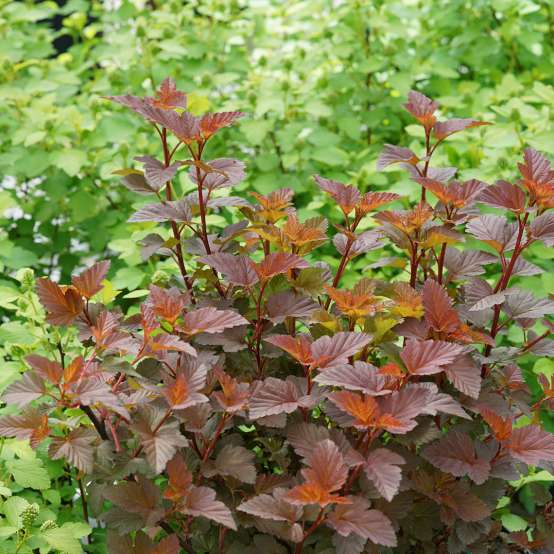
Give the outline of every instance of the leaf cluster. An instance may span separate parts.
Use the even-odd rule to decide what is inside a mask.
[[[137,156],[138,165],[118,170],[123,185],[146,199],[129,220],[150,226],[142,246],[143,259],[164,257],[179,270],[169,282],[149,285],[148,295],[125,314],[103,296],[111,263],[103,260],[74,275],[69,285],[41,277],[34,288],[52,331],[42,330],[51,351],[26,354],[27,371],[4,390],[3,401],[19,409],[0,418],[0,434],[48,451],[50,461],[62,460],[79,484],[84,516],[104,522],[109,552],[226,552],[263,546],[275,551],[360,553],[365,551],[500,552],[553,546],[552,519],[547,488],[554,462],[554,437],[540,423],[554,396],[550,379],[541,374],[539,395],[529,389],[518,362],[528,357],[551,355],[553,302],[514,285],[518,279],[541,271],[524,257],[532,244],[554,245],[554,170],[546,157],[532,148],[525,149],[516,182],[456,179],[457,168],[436,166],[435,155],[453,135],[487,123],[470,119],[443,119],[438,103],[412,90],[404,107],[424,131],[424,150],[386,144],[377,164],[381,170],[394,165],[406,171],[420,198],[410,206],[396,193],[359,190],[356,186],[318,175],[313,179],[342,214],[329,241],[330,225],[323,217],[304,219],[294,206],[294,192],[286,187],[267,194],[252,193],[248,201],[227,193],[246,177],[245,163],[228,157],[208,158],[211,139],[245,115],[237,111],[195,115],[188,110],[188,97],[167,77],[153,96],[109,96],[147,122],[159,142],[159,157]],[[385,246],[406,262],[405,271],[392,281],[374,278],[369,267],[351,288],[343,285],[344,273],[354,260]],[[37,462],[22,476],[25,456],[17,452],[8,464],[16,483],[39,474]],[[332,244],[339,262],[336,271],[319,258],[317,250]],[[196,188],[183,193],[174,181],[185,171]],[[506,508],[519,493],[524,511],[515,514]],[[70,547],[52,545],[47,537],[76,534],[45,530],[47,543],[69,553]],[[233,222],[211,218],[211,214],[234,212]]]

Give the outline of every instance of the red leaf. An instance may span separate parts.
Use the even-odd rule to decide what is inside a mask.
[[[345,482],[348,475],[348,468],[335,443],[327,439],[323,441],[303,460],[309,467],[300,471],[307,482],[294,488],[283,498],[294,505],[313,504],[318,504],[322,507],[332,503],[342,503],[348,501],[342,497],[330,494],[340,489]]]
[[[150,285],[150,290],[149,303],[157,316],[173,325],[177,319],[181,316],[184,308],[190,301],[190,297],[180,292],[177,288],[173,287],[169,289],[164,289],[154,285]]]
[[[485,482],[489,476],[491,469],[490,463],[484,459],[478,458],[473,442],[467,434],[450,430],[448,434],[443,438],[426,447],[422,452],[422,456],[442,471],[449,473],[457,477],[461,477],[467,475],[477,484],[481,484]]]
[[[462,393],[473,398],[477,399],[480,393],[482,380],[481,375],[481,370],[470,355],[463,355],[443,369],[448,380]]]
[[[144,409],[138,414],[135,424],[131,427],[139,434],[141,444],[143,447],[148,461],[157,474],[161,473],[165,468],[167,463],[175,454],[178,447],[183,447],[188,445],[187,439],[179,432],[179,421],[163,422],[164,412],[158,409],[153,408],[151,409]]]
[[[164,493],[164,497],[174,502],[177,502],[188,494],[192,485],[193,477],[180,455],[177,455],[169,461],[166,466],[166,471],[169,478],[167,487]]]
[[[160,191],[175,175],[177,171],[182,164],[181,162],[175,162],[168,166],[165,165],[158,160],[150,156],[138,156],[133,159],[144,164],[144,175],[149,186],[155,191]]]
[[[48,416],[35,408],[27,407],[21,415],[17,415],[5,416],[0,418],[0,436],[14,437],[22,440],[29,439],[32,447],[36,448],[41,441],[48,436],[50,430],[48,426]]]
[[[380,155],[376,166],[377,170],[381,170],[392,164],[399,163],[407,163],[412,165],[416,165],[420,159],[408,148],[387,144],[385,145]]]
[[[312,366],[322,368],[347,362],[349,358],[358,352],[371,341],[371,336],[364,333],[344,332],[339,332],[331,337],[327,336],[321,337],[312,343],[311,347],[311,351],[313,359]]]
[[[213,190],[230,187],[241,182],[246,176],[244,163],[238,160],[227,158],[219,158],[206,163],[201,168],[191,167],[189,171],[189,178],[196,184],[198,183],[197,172],[200,174],[200,178],[203,187],[209,190]]]
[[[238,119],[246,115],[243,112],[237,111],[231,112],[222,112],[204,115],[200,121],[200,129],[205,139],[208,138],[218,131],[219,129],[230,126]]]
[[[540,215],[534,219],[530,226],[530,234],[534,239],[542,241],[546,246],[550,247],[554,246],[554,215],[551,211]]]
[[[236,524],[228,507],[222,502],[217,500],[215,491],[207,487],[194,487],[187,496],[181,506],[179,511],[184,514],[197,517],[200,516],[212,520],[233,530],[237,529]]]
[[[161,540],[149,554],[179,554],[181,550],[179,540],[177,534],[173,534]]]
[[[94,449],[92,445],[98,439],[94,430],[83,427],[79,427],[62,437],[53,437],[48,452],[49,457],[54,460],[63,458],[71,465],[75,467],[80,471],[87,474],[92,473],[94,464]]]
[[[368,478],[387,501],[390,502],[397,493],[399,488],[402,477],[402,473],[399,465],[405,464],[404,458],[396,453],[384,448],[378,448],[370,453],[364,466],[364,470]]]
[[[204,263],[211,267],[223,275],[226,280],[235,285],[250,287],[258,282],[258,276],[254,268],[252,261],[246,256],[237,256],[226,253],[217,253],[198,258],[199,263]]]
[[[345,214],[349,214],[356,206],[360,202],[361,196],[359,190],[355,187],[351,185],[345,185],[339,182],[324,178],[318,175],[317,174],[314,178],[319,187],[330,195],[339,205]]]
[[[275,521],[286,521],[292,524],[302,516],[302,508],[286,502],[278,492],[274,491],[273,495],[265,494],[256,496],[244,502],[237,507],[238,510],[254,516]]]
[[[160,504],[160,492],[154,482],[139,474],[136,481],[121,481],[116,485],[105,489],[103,494],[106,499],[125,511],[139,515],[144,519],[146,526],[152,527],[163,517],[164,511]]]
[[[25,360],[39,376],[52,384],[59,384],[63,375],[63,368],[58,362],[49,360],[50,359],[37,355],[30,355],[25,358]]]
[[[82,311],[83,307],[83,302],[81,296],[74,287],[61,287],[49,279],[42,278],[37,281],[37,293],[41,303],[47,312],[47,321],[56,325],[66,325],[72,323]]]
[[[364,215],[383,205],[399,199],[400,195],[394,193],[378,192],[369,192],[364,194],[356,208],[357,213]]]
[[[393,526],[391,522],[383,513],[378,510],[370,510],[368,501],[365,498],[357,497],[348,497],[350,503],[346,505],[336,507],[332,513],[327,516],[327,524],[334,529],[342,536],[348,536],[354,534],[369,540],[374,543],[389,547],[393,547],[397,546],[397,542]]]
[[[311,351],[311,342],[307,335],[300,334],[295,337],[288,335],[274,335],[264,338],[265,341],[286,351],[303,365],[309,365],[312,363],[313,359]]]
[[[340,409],[354,418],[353,425],[358,428],[365,429],[370,428],[395,429],[397,422],[387,414],[383,416],[376,401],[373,397],[352,392],[346,391],[339,391],[332,394],[327,398]]]
[[[217,371],[217,376],[222,388],[221,392],[219,391],[212,393],[222,408],[227,412],[231,413],[242,410],[245,406],[250,396],[249,384],[243,383],[238,383],[237,380],[222,371]]]
[[[486,423],[490,426],[497,441],[504,441],[510,439],[512,432],[512,421],[511,417],[503,418],[492,410],[486,407],[481,407],[479,411]]]
[[[527,464],[534,465],[539,465],[543,461],[554,461],[554,434],[548,432],[535,425],[528,426],[514,429],[510,438],[506,445],[513,457],[518,460]]]
[[[532,148],[526,148],[524,152],[524,164],[518,164],[518,168],[523,178],[523,185],[531,192],[535,194],[544,186],[551,185],[554,181],[554,172],[548,159],[542,154]]]
[[[208,402],[208,398],[204,395],[197,392],[204,388],[206,379],[206,371],[204,366],[199,366],[195,373],[200,375],[196,380],[193,372],[179,372],[174,379],[168,378],[166,387],[164,387],[163,393],[169,405],[172,409],[184,409],[201,403]]]
[[[38,399],[46,393],[46,387],[44,381],[35,372],[29,371],[25,373],[21,379],[13,383],[7,388],[3,394],[3,400],[8,404],[12,404],[22,408],[27,407],[31,401]]]
[[[190,204],[186,198],[180,200],[161,203],[148,204],[143,206],[128,219],[129,222],[163,222],[167,221],[188,222],[192,221],[192,214]]]
[[[452,363],[460,354],[464,347],[459,345],[442,341],[428,340],[424,341],[409,339],[401,353],[400,356],[410,374],[417,375],[428,375],[438,373],[444,370],[444,366]]]
[[[231,310],[219,310],[213,307],[206,307],[197,309],[184,315],[182,324],[178,328],[188,335],[192,335],[200,333],[207,333],[212,334],[221,332],[225,329],[242,325],[247,325],[248,321],[239,314]]]
[[[435,413],[433,409],[429,410],[429,405],[433,399],[433,392],[424,385],[415,384],[406,386],[399,391],[384,397],[379,402],[381,413],[388,414],[393,418],[397,427],[390,431],[394,433],[405,433],[413,429],[416,425],[415,418],[419,415],[425,413]]]
[[[491,509],[477,496],[470,492],[469,488],[465,482],[457,481],[447,492],[443,498],[443,504],[450,507],[461,520],[468,522],[475,522],[482,521],[490,515]]]
[[[249,417],[254,420],[262,417],[284,413],[291,413],[298,409],[301,393],[292,380],[285,381],[271,377],[262,382],[258,382],[252,393],[249,403]]]
[[[426,96],[416,91],[409,91],[408,102],[403,106],[427,129],[431,129],[437,120],[433,114],[439,106],[438,102],[433,101]]]
[[[469,128],[487,125],[491,123],[478,121],[471,119],[451,119],[445,121],[437,122],[434,127],[434,133],[437,139],[442,140],[453,134]]]
[[[255,271],[260,279],[265,280],[269,279],[277,275],[286,273],[293,268],[302,269],[309,268],[309,264],[302,258],[294,254],[278,252],[267,255],[262,262],[253,265]]]
[[[110,266],[110,262],[109,260],[98,262],[81,273],[80,275],[72,277],[72,283],[82,296],[89,299],[103,288],[102,282],[106,276]]]
[[[449,333],[454,331],[460,326],[460,320],[457,312],[453,309],[451,300],[443,287],[435,281],[431,279],[427,279],[423,288],[423,304],[425,312],[425,319],[430,326],[437,331]]]
[[[226,476],[230,476],[244,483],[254,484],[256,480],[256,469],[253,462],[255,456],[253,452],[241,446],[226,444],[218,453],[214,462],[213,469],[205,470],[204,474],[209,477],[216,474]]]
[[[466,227],[466,231],[478,239],[488,244],[499,253],[510,251],[515,247],[517,236],[517,225],[508,221],[504,216],[499,216],[490,214],[486,214],[471,220]]]
[[[155,94],[155,98],[151,99],[151,103],[155,106],[162,109],[186,108],[187,102],[186,94],[178,90],[176,86],[175,82],[172,78],[168,77],[163,80]]]
[[[500,180],[493,185],[485,188],[478,197],[478,201],[494,207],[508,209],[518,213],[525,211],[526,203],[526,196],[524,192],[520,187],[513,185],[508,182]]]
[[[266,303],[267,318],[274,323],[282,323],[286,317],[292,317],[305,320],[309,320],[314,311],[318,310],[320,306],[310,298],[290,291],[283,291],[272,295],[268,299]]]
[[[386,388],[387,382],[387,378],[375,367],[370,364],[356,360],[353,365],[339,365],[327,368],[314,378],[314,381],[324,385],[337,386],[356,391],[360,391],[371,396],[376,396],[390,394],[391,391]]]

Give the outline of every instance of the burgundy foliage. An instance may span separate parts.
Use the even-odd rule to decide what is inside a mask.
[[[554,303],[511,285],[513,275],[534,274],[522,254],[535,241],[554,245],[554,172],[544,155],[528,148],[516,182],[455,181],[451,168],[431,168],[432,154],[450,135],[484,123],[468,119],[438,120],[438,104],[418,92],[411,92],[406,108],[425,129],[426,150],[417,155],[407,148],[387,145],[377,167],[399,164],[421,189],[421,202],[411,207],[393,193],[369,192],[316,175],[316,183],[339,207],[344,218],[332,241],[339,253],[336,271],[318,261],[316,249],[329,242],[327,223],[321,217],[300,222],[289,188],[225,204],[216,191],[233,186],[246,176],[242,161],[205,158],[209,138],[244,115],[236,111],[195,116],[186,111],[186,97],[168,78],[152,98],[111,97],[149,122],[160,137],[162,159],[138,156],[142,169],[120,171],[125,186],[152,199],[131,217],[132,222],[165,222],[173,237],[168,241],[153,233],[144,244],[144,257],[171,256],[179,274],[168,288],[153,285],[137,316],[126,318],[95,300],[110,266],[100,261],[63,286],[42,278],[36,289],[51,325],[78,327],[84,348],[75,357],[60,348],[58,357],[28,356],[29,370],[5,392],[4,401],[24,410],[0,420],[0,434],[29,440],[34,448],[47,439],[51,458],[63,458],[80,473],[94,499],[90,510],[107,526],[110,552],[225,552],[229,544],[250,544],[249,537],[265,535],[296,553],[321,550],[352,554],[390,548],[398,552],[494,552],[515,541],[493,516],[497,501],[507,490],[507,481],[527,472],[527,466],[553,467],[554,436],[540,428],[540,414],[554,399],[551,384],[544,379],[544,399],[531,407],[530,395],[516,362],[522,354],[551,352],[550,322],[541,336],[529,329],[554,312]],[[373,279],[371,270],[350,290],[339,285],[351,259],[384,246],[406,256],[409,270],[393,283]],[[224,229],[209,228],[207,216],[214,207],[232,210],[240,220]],[[524,329],[525,342],[506,348],[505,332],[517,324]],[[181,197],[174,178],[184,168],[196,190]],[[482,250],[460,249],[465,233],[482,242]],[[373,230],[360,232],[357,226],[373,218]],[[489,267],[500,277],[495,281],[485,277]],[[498,211],[481,215],[481,205]]]

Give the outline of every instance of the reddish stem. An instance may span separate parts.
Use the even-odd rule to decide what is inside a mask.
[[[297,544],[295,549],[294,554],[301,554],[303,549],[303,545],[306,539],[320,526],[324,519],[324,507],[321,507],[320,511],[316,519],[310,527],[304,533],[302,540]]]
[[[174,248],[177,259],[178,266],[186,287],[190,294],[192,303],[196,303],[193,292],[192,283],[185,267],[181,242],[181,236],[178,225],[175,221],[171,221],[171,226],[174,238],[176,243]],[[167,168],[170,165],[172,156],[176,150],[176,146],[170,154],[167,142],[167,131],[164,127],[160,134],[163,149],[164,159],[164,164]],[[166,184],[165,188],[167,201],[172,201],[171,183],[170,179]]]

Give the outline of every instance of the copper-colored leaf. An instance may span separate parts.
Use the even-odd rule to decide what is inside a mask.
[[[98,262],[81,273],[80,275],[72,277],[72,283],[82,296],[89,299],[103,288],[102,283],[106,276],[110,266],[110,262],[109,260]]]
[[[144,449],[147,460],[156,473],[161,473],[164,469],[167,463],[174,455],[178,447],[183,447],[188,445],[188,440],[179,432],[179,425],[177,421],[171,421],[163,423],[164,413],[158,409],[153,408],[151,409],[144,409],[138,415],[132,428],[139,434],[140,442]]]
[[[74,466],[83,473],[92,473],[94,462],[94,451],[93,444],[97,439],[97,434],[91,429],[84,427],[78,427],[70,432],[69,434],[62,437],[57,436],[53,438],[48,451],[48,455],[52,460],[63,458],[70,464]]]
[[[467,434],[457,431],[450,430],[446,436],[426,447],[421,455],[436,467],[457,477],[461,477],[467,475],[477,484],[481,484],[486,481],[491,470],[490,463],[485,459],[478,457],[473,441]]]
[[[24,359],[41,378],[53,384],[57,384],[61,381],[63,374],[63,369],[60,363],[38,355],[29,355]]]
[[[414,375],[427,375],[441,372],[447,365],[452,363],[462,352],[463,346],[442,341],[428,340],[424,341],[409,339],[406,344],[400,355],[401,358],[409,372]]]
[[[285,501],[280,493],[282,489],[279,489],[272,494],[262,494],[254,497],[244,502],[237,507],[238,510],[254,516],[275,521],[285,521],[293,523],[301,517],[302,512],[302,508],[291,504]]]
[[[335,507],[334,511],[328,516],[327,521],[328,525],[334,529],[342,536],[346,537],[355,534],[374,543],[389,547],[393,547],[397,546],[397,541],[393,526],[390,520],[380,510],[369,509],[369,502],[365,498],[354,496],[348,497],[349,503],[347,504]]]
[[[21,379],[13,383],[7,388],[3,394],[3,400],[8,404],[12,404],[22,408],[27,407],[31,401],[38,399],[46,393],[46,387],[42,378],[33,371],[29,371],[24,373]]]
[[[491,428],[497,441],[504,441],[509,439],[512,434],[512,418],[510,417],[504,418],[486,406],[482,406],[479,411],[484,420]]]
[[[427,279],[423,288],[423,304],[425,312],[425,318],[428,324],[436,331],[449,333],[456,330],[460,324],[459,316],[452,306],[452,302],[444,288],[438,283],[431,279]]]
[[[345,332],[339,332],[331,337],[327,336],[321,337],[312,343],[311,347],[311,351],[313,359],[312,363],[315,367],[324,368],[339,364],[346,363],[350,357],[357,353],[371,341],[371,336],[365,333]]]
[[[233,530],[237,529],[236,524],[228,507],[222,502],[216,499],[216,494],[213,489],[206,487],[194,487],[187,496],[179,509],[183,514],[198,517],[203,517],[212,520]]]
[[[510,222],[503,216],[489,214],[485,214],[471,220],[466,227],[466,231],[470,234],[488,244],[499,253],[507,252],[514,249],[517,237],[517,224]]]
[[[490,123],[469,119],[454,118],[449,120],[437,122],[434,126],[433,130],[437,139],[441,140],[455,133],[462,131],[462,130],[479,126],[490,125]]]
[[[242,325],[247,325],[248,321],[239,314],[231,310],[222,310],[212,307],[205,307],[186,313],[183,318],[183,323],[178,328],[188,335],[194,335],[200,333],[207,333],[211,334],[221,332],[225,329]]]
[[[347,364],[337,365],[327,368],[317,375],[313,380],[319,383],[325,385],[342,387],[350,390],[359,391],[371,396],[388,395],[391,391],[386,388],[387,382],[387,378],[374,366],[365,362],[360,361],[356,361],[351,365]]]
[[[319,187],[330,195],[337,203],[345,214],[349,214],[356,206],[360,202],[361,196],[359,190],[355,187],[351,185],[345,185],[342,183],[316,175],[314,178]]]
[[[481,370],[470,355],[466,354],[459,357],[453,362],[443,369],[447,378],[459,391],[468,396],[477,399],[480,393],[482,380],[481,375]]]
[[[405,464],[404,458],[396,453],[384,448],[378,448],[370,453],[364,466],[364,470],[367,477],[372,482],[383,497],[389,502],[394,498],[398,491],[402,477],[402,472],[399,466]]]
[[[136,156],[135,160],[144,163],[144,175],[149,186],[155,191],[160,191],[175,175],[177,171],[182,164],[181,162],[175,162],[167,166],[158,160],[150,156]]]
[[[433,114],[439,106],[438,102],[433,101],[423,94],[413,90],[409,92],[408,101],[404,106],[426,129],[431,129],[434,125],[436,121],[436,117]]]
[[[14,437],[18,439],[29,439],[32,447],[36,448],[41,441],[48,436],[49,432],[48,421],[48,416],[35,408],[28,407],[19,415],[13,415],[5,416],[0,418],[0,435],[6,437]]]
[[[526,196],[524,192],[521,188],[503,180],[499,180],[493,185],[486,187],[478,197],[478,201],[497,208],[506,209],[519,213],[524,212],[526,205]]]
[[[543,430],[537,425],[530,425],[518,428],[513,430],[511,437],[506,445],[513,457],[518,460],[527,464],[534,465],[540,465],[541,461],[554,461],[554,434],[548,432]]]
[[[200,129],[204,138],[208,138],[218,131],[219,129],[230,126],[238,119],[246,115],[242,112],[238,111],[234,111],[230,112],[224,112],[205,114],[200,121]]]
[[[392,164],[399,163],[405,163],[415,165],[418,163],[419,159],[409,148],[402,147],[389,144],[385,144],[377,162],[376,166],[378,170],[381,170]]]
[[[37,293],[41,303],[47,311],[47,321],[57,325],[66,325],[72,323],[82,311],[83,307],[83,299],[75,287],[61,287],[49,279],[42,278],[37,281]]]
[[[267,280],[277,275],[286,273],[292,269],[301,269],[308,268],[309,264],[302,258],[294,254],[280,252],[267,255],[262,262],[253,265],[254,269],[261,280]]]
[[[254,268],[252,261],[246,256],[236,256],[226,253],[216,253],[198,258],[198,262],[204,263],[211,267],[223,275],[226,280],[235,285],[250,287],[258,282],[258,276]]]
[[[164,497],[174,502],[178,502],[182,498],[188,494],[192,485],[193,477],[180,455],[176,455],[167,463],[166,470],[169,478],[167,487],[164,493]]]
[[[323,507],[329,504],[349,502],[342,497],[330,494],[340,489],[345,482],[348,475],[348,468],[335,443],[327,439],[317,446],[304,461],[309,466],[301,471],[306,483],[293,488],[284,498],[292,504],[318,504]]]
[[[151,99],[151,103],[155,106],[163,109],[186,108],[187,102],[186,94],[177,89],[175,81],[172,78],[168,77],[163,80],[155,94],[155,98]]]
[[[252,393],[249,403],[249,414],[251,419],[258,419],[262,417],[284,413],[290,413],[298,409],[301,393],[293,381],[289,380],[285,381],[271,377],[268,377],[265,381],[257,383]]]
[[[308,336],[303,334],[300,334],[294,337],[287,335],[270,335],[263,340],[286,351],[303,365],[310,365],[313,361],[311,350],[312,343]]]

